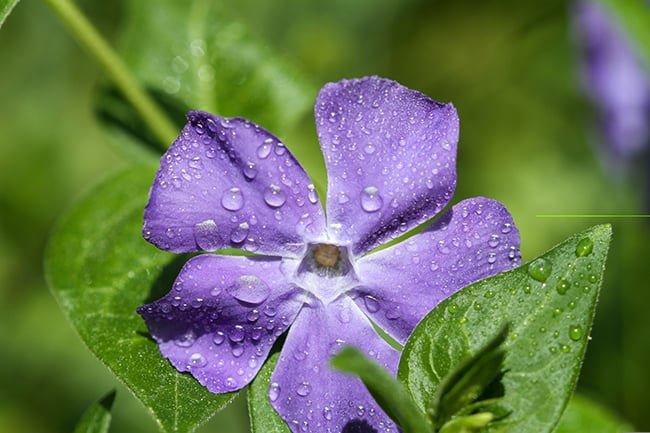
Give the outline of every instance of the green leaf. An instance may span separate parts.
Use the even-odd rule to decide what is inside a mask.
[[[266,361],[264,365],[251,384],[248,389],[248,399],[249,413],[252,433],[291,433],[290,429],[271,405],[269,398],[269,390],[271,377],[277,363],[280,353],[276,350]]]
[[[650,77],[650,31],[650,7],[646,0],[596,0],[606,8],[622,26],[622,30],[631,40],[635,50],[641,58]]]
[[[612,433],[631,432],[635,430],[631,425],[621,420],[611,413],[606,409],[585,397],[578,395],[574,395],[567,407],[562,417],[555,433],[574,433],[578,432],[601,433]]]
[[[113,390],[96,402],[90,407],[86,411],[74,429],[74,433],[107,433],[109,429],[111,420],[111,409],[117,392]]]
[[[20,0],[0,0],[0,28],[1,28],[5,20],[12,11],[15,6],[18,2]]]
[[[149,188],[157,167],[153,165],[139,165],[128,169],[110,178],[94,189],[70,211],[53,234],[46,255],[46,273],[50,287],[65,314],[90,350],[122,381],[149,410],[164,432],[189,432],[204,422],[233,398],[231,394],[214,395],[210,393],[189,375],[179,373],[161,355],[156,344],[150,337],[144,322],[136,313],[136,307],[157,298],[169,290],[177,273],[187,257],[160,251],[143,240],[141,234],[143,206],[146,202]]]
[[[355,348],[347,346],[331,359],[331,363],[333,367],[345,372],[354,374],[360,378],[375,400],[392,420],[404,431],[410,433],[431,433],[433,430],[425,414],[414,402],[403,385],[386,370],[381,366],[367,357]]]
[[[550,432],[555,427],[574,389],[588,340],[611,236],[611,226],[600,225],[573,236],[530,263],[514,270],[502,273],[469,286],[446,299],[422,320],[406,343],[397,374],[422,410],[434,399],[436,390],[445,376],[466,359],[479,351],[491,335],[496,334],[506,322],[511,324],[510,333],[505,345],[507,355],[504,364],[505,371],[498,386],[491,390],[495,396],[504,395],[497,405],[501,414],[507,414],[489,425],[485,431]]]
[[[434,427],[438,428],[449,422],[451,418],[467,408],[479,398],[487,388],[502,371],[503,363],[506,353],[502,346],[508,334],[508,326],[504,326],[501,331],[474,355],[457,366],[442,380],[435,393],[433,401],[428,410],[431,415]],[[475,408],[476,404],[470,407]]]
[[[140,0],[125,3],[125,30],[122,40],[122,51],[127,62],[148,87],[157,88],[178,99],[183,106],[227,116],[239,116],[248,118],[277,133],[283,133],[312,108],[316,89],[307,83],[285,62],[253,38],[244,26],[226,16],[218,2],[203,0],[184,2],[173,0]]]

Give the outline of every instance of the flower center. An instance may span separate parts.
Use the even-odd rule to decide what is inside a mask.
[[[357,285],[358,281],[347,248],[331,244],[313,244],[309,246],[299,265],[295,269],[294,282],[322,302],[328,304]]]

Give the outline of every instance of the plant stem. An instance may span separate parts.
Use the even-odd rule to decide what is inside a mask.
[[[162,145],[164,151],[178,134],[178,130],[171,121],[141,86],[121,59],[74,4],[68,0],[45,0],[66,24],[77,39],[101,65],[114,83],[140,115]]]

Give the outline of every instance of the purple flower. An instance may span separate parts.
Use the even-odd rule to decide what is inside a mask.
[[[583,80],[587,91],[598,107],[602,120],[603,134],[611,152],[618,157],[628,158],[638,153],[650,141],[650,80],[639,58],[634,52],[630,42],[612,19],[600,5],[592,1],[578,1],[575,6],[574,14],[576,31],[583,54]]]
[[[179,371],[188,371],[213,393],[239,390],[254,378],[278,337],[289,330],[268,392],[272,405],[295,432],[396,431],[396,427],[374,401],[359,380],[330,369],[329,358],[345,345],[354,345],[395,374],[400,354],[375,332],[371,320],[403,344],[418,321],[440,301],[470,283],[519,264],[519,233],[503,204],[482,197],[461,201],[420,233],[385,249],[372,251],[438,214],[450,202],[456,183],[455,164],[459,122],[453,105],[440,103],[390,80],[372,77],[328,84],[320,91],[315,108],[318,133],[329,177],[325,214],[311,180],[279,138],[247,120],[191,111],[187,126],[162,159],[145,212],[144,237],[161,249],[177,252],[214,251],[224,247],[239,248],[260,256],[198,255],[186,263],[168,296],[138,309],[163,354]]]

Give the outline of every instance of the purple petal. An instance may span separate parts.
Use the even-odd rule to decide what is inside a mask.
[[[235,118],[228,119],[202,112],[189,112],[187,124],[179,137],[161,159],[161,167],[156,176],[145,212],[143,233],[145,238],[161,249],[175,252],[214,251],[223,247],[242,248],[250,252],[287,256],[297,256],[304,248],[306,242],[319,238],[324,231],[324,218],[322,208],[309,177],[286,147],[272,134],[245,119]]]
[[[259,258],[212,255],[202,255],[193,258],[183,267],[170,293],[159,300],[139,308],[138,312],[144,319],[152,336],[158,343],[163,356],[169,359],[173,366],[180,371],[188,371],[203,385],[215,393],[229,392],[241,388],[250,382],[259,370],[277,337],[285,331],[294,319],[302,304],[299,295],[301,291],[288,283],[280,270],[280,260]]]
[[[362,285],[355,290],[357,304],[378,324],[399,342],[404,343],[417,323],[442,300],[471,283],[518,266],[520,261],[519,233],[505,207],[497,201],[479,197],[462,201],[453,207],[422,232],[398,244],[364,257],[357,262],[358,276]]]
[[[409,89],[395,82],[375,77],[326,84],[319,94],[315,110],[319,138],[324,155],[328,173],[327,215],[330,234],[337,242],[352,244],[353,254],[359,255],[429,219],[437,213],[450,201],[456,185],[455,159],[458,136],[458,117],[453,105],[435,102],[423,94]]]
[[[269,396],[273,406],[295,433],[310,432],[340,432],[344,431],[377,432],[397,431],[394,424],[378,406],[359,379],[333,370],[329,364],[330,358],[346,345],[354,345],[395,374],[400,354],[388,345],[375,331],[370,323],[350,298],[344,296],[331,304],[317,308],[303,308],[290,330],[271,380]]]
[[[650,81],[643,65],[623,31],[616,26],[613,17],[609,16],[602,6],[592,1],[577,2],[574,14],[576,29],[583,52],[583,77],[586,89],[600,109],[603,120],[603,126],[607,140],[615,154],[626,157],[633,155],[649,142],[650,136]]]

